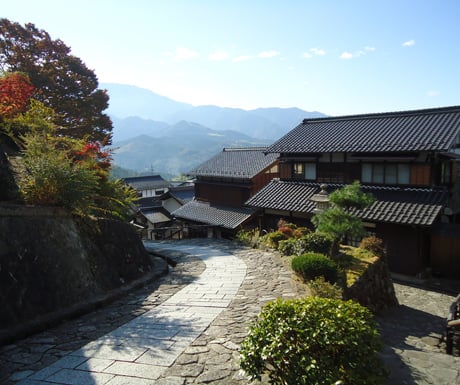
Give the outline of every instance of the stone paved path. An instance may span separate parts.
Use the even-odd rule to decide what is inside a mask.
[[[394,283],[395,290],[400,306],[385,312],[378,320],[381,326],[381,334],[385,344],[383,355],[384,361],[391,371],[388,384],[407,385],[417,384],[422,385],[460,385],[460,357],[446,354],[443,336],[448,309],[455,297],[444,293],[404,284]]]
[[[248,380],[238,371],[238,346],[246,335],[248,322],[256,317],[262,305],[277,297],[290,298],[305,294],[295,287],[290,272],[275,253],[242,248],[228,241],[189,240],[174,243],[156,243],[148,246],[162,249],[161,253],[179,262],[170,274],[98,311],[68,322],[39,334],[0,348],[0,383],[5,385],[96,384],[157,384],[161,385],[190,384],[249,384]],[[448,295],[397,283],[395,287],[401,306],[379,317],[385,349],[382,355],[391,372],[388,384],[452,385],[460,384],[460,358],[446,355],[440,339],[443,331],[446,310],[454,297]]]

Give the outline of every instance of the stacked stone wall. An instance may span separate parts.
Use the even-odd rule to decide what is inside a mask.
[[[381,258],[377,258],[371,263],[363,274],[350,286],[345,289],[344,294],[345,299],[353,299],[358,301],[361,305],[365,306],[375,313],[379,313],[388,308],[399,305],[397,300],[393,284],[386,259],[383,257]]]
[[[129,225],[121,222],[105,220],[77,220],[65,210],[54,208],[31,207],[16,205],[1,205],[0,213],[0,329],[6,329],[58,310],[92,298],[138,278],[151,269],[150,259],[134,229]]]

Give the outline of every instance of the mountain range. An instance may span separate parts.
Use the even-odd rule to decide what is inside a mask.
[[[109,97],[109,107],[106,111],[113,121],[113,134],[114,164],[119,167],[145,173],[154,173],[169,177],[184,173],[213,156],[225,147],[267,146],[296,126],[304,119],[325,116],[319,112],[309,112],[296,108],[262,108],[251,110],[213,106],[194,106],[190,104],[175,101],[146,89],[128,85],[109,83],[101,83],[100,88],[107,90]]]

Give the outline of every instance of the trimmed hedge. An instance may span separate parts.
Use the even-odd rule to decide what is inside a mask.
[[[345,385],[377,385],[384,384],[386,375],[381,361],[377,354],[382,347],[375,320],[369,310],[355,302],[315,297],[308,297],[303,299],[287,300],[279,299],[268,304],[263,308],[256,321],[251,324],[248,336],[242,341],[240,353],[240,365],[244,372],[253,379],[261,380],[263,374],[268,373],[271,384],[320,385],[340,384]]]
[[[323,276],[325,280],[331,283],[337,282],[338,270],[336,263],[331,259],[323,254],[313,253],[306,253],[295,257],[291,261],[291,268],[302,277],[305,281],[312,280],[320,276]]]

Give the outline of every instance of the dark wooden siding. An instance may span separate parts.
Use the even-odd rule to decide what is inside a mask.
[[[292,177],[292,164],[289,162],[283,162],[279,164],[280,176],[281,179],[291,179]]]
[[[460,224],[440,224],[433,229],[431,239],[431,266],[434,274],[440,274],[445,277],[458,279],[460,276]]]
[[[270,173],[266,172],[268,173],[261,173],[255,176],[252,181],[252,186],[250,194],[252,196],[254,195],[270,182],[273,178],[279,178],[281,174],[277,173]]]
[[[206,201],[211,203],[238,207],[242,206],[250,197],[250,185],[245,186],[241,185],[236,185],[229,183],[209,183],[197,182],[195,186],[195,195],[198,200]]]
[[[415,228],[410,226],[406,226],[391,224],[377,224],[376,232],[376,236],[384,240],[390,271],[397,273],[411,275],[415,275],[424,272],[429,265],[429,248],[430,239],[429,234],[425,234],[423,229]]]
[[[413,164],[411,167],[410,176],[410,183],[411,185],[422,186],[429,186],[431,182],[431,169],[430,165]]]

